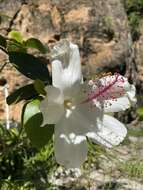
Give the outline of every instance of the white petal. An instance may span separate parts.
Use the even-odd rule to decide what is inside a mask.
[[[136,102],[135,93],[135,89],[134,85],[132,85],[126,80],[128,79],[118,74],[114,74],[116,75],[108,76],[107,76],[95,81],[96,82],[92,81],[89,84],[91,90],[88,91],[88,98],[84,101],[86,102],[93,101],[93,104],[100,107],[102,106],[106,109],[111,109],[110,103],[113,106],[111,107],[115,107],[115,103],[116,103],[117,107],[117,111],[125,110],[125,109],[129,108],[132,104]],[[123,105],[123,100],[125,101],[125,105]],[[119,109],[119,104],[121,103],[122,104]],[[115,102],[117,101],[117,103]]]
[[[69,59],[70,46],[70,42],[67,40],[63,39],[54,44],[53,48],[51,50],[51,55],[52,59],[61,61],[64,68],[65,67],[66,67],[68,63]]]
[[[75,84],[69,87],[70,88],[65,88],[63,92],[65,99],[71,99],[72,101],[75,105],[79,104],[82,100],[84,95],[82,92],[82,84],[76,83]]]
[[[53,102],[61,104],[63,103],[64,99],[62,92],[60,91],[61,90],[53,86],[49,85],[47,85],[45,89],[47,94],[48,102]]]
[[[98,120],[102,120],[103,116],[103,110],[98,108],[98,107],[93,106],[88,103],[84,103],[86,104],[82,104],[77,107],[78,111],[82,117],[86,119],[87,127],[86,125],[87,131],[93,130],[91,129],[94,128],[95,128],[96,124],[97,126]]]
[[[129,84],[128,79],[119,74],[115,74],[113,75],[104,77],[100,79],[101,84],[104,86],[109,86],[110,84],[109,90],[111,93],[111,95],[114,95],[114,93],[116,97],[119,97],[120,96],[129,90],[130,90],[130,82]]]
[[[130,102],[128,97],[126,96],[122,97],[121,97],[116,100],[108,100],[104,101],[104,110],[105,114],[107,112],[116,112],[123,111],[131,107],[131,102]]]
[[[53,60],[55,61],[52,61],[52,82],[53,86],[58,87],[56,88],[62,89],[62,82],[63,78],[62,80],[63,70],[61,61],[57,60]]]
[[[99,130],[93,131],[88,133],[87,136],[93,140],[93,141],[105,146],[109,148],[111,148],[113,146],[117,145],[123,141],[127,133],[127,130],[123,124],[116,119],[108,115],[104,115],[103,120],[104,121],[100,121],[97,126]]]
[[[70,55],[69,66],[68,66],[66,71],[65,69],[65,75],[67,75],[70,82],[70,85],[72,85],[76,83],[81,83],[82,80],[81,65],[79,50],[77,45],[70,43]]]
[[[52,86],[47,86],[46,89],[47,93],[47,97],[42,101],[41,100],[40,107],[40,111],[42,112],[43,116],[43,125],[48,124],[53,124],[57,123],[57,122],[61,117],[64,113],[63,100],[63,96],[61,94],[60,90]]]
[[[87,135],[87,137],[91,139],[92,141],[96,143],[104,146],[108,148],[112,148],[112,144],[110,142],[106,141],[107,140],[103,138],[105,137],[103,137],[96,132],[88,132]]]
[[[103,101],[103,105],[105,113],[106,112],[116,112],[123,111],[129,108],[135,104],[136,102],[136,98],[135,96],[136,90],[134,85],[130,85],[127,81],[126,83],[126,87],[123,88],[126,90],[124,95],[120,97],[119,97],[116,99],[111,100],[107,100]]]
[[[78,84],[82,82],[81,64],[80,59],[79,50],[77,45],[70,43],[69,55],[69,59],[67,64],[64,63],[59,60],[56,60],[52,61],[52,75],[53,85],[56,87],[60,88],[62,90],[67,90],[65,89],[70,88],[77,83],[79,83]],[[66,58],[65,60],[67,60]]]
[[[97,98],[95,99],[104,100],[108,100],[115,99],[119,97],[124,96],[127,91],[129,90],[130,86],[130,85],[127,80],[127,78],[123,77],[124,76],[118,74],[114,74],[114,75],[104,77],[100,79],[99,80],[97,84],[97,88],[95,90],[96,95],[97,93]]]
[[[64,109],[63,105],[55,103],[50,103],[46,100],[48,99],[46,99],[42,101],[40,105],[40,111],[42,112],[43,118],[43,127],[46,124],[56,124],[61,118],[64,113]]]
[[[130,88],[127,92],[128,97],[131,103],[131,105],[134,105],[137,101],[136,96],[135,98],[136,93],[136,89],[134,85],[130,85]]]
[[[85,161],[87,153],[87,149],[86,138],[84,135],[84,133],[82,130],[84,123],[82,119],[81,121],[81,118],[77,116],[76,118],[74,114],[71,114],[68,118],[68,119],[64,117],[61,121],[56,124],[55,129],[55,153],[56,159],[58,163],[63,165],[67,168],[79,168],[84,161]]]

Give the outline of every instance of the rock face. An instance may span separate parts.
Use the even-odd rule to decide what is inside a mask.
[[[143,106],[142,94],[143,92],[143,18],[140,22],[140,25],[139,30],[140,36],[138,40],[138,42],[137,40],[134,44],[135,56],[135,60],[136,62],[138,75],[137,76],[137,88],[139,96],[140,97],[138,103]]]
[[[118,0],[78,0],[74,1],[68,0],[12,0],[0,0],[0,12],[2,12],[0,29],[3,34],[7,35],[8,32],[13,29],[20,31],[25,38],[32,37],[39,38],[43,43],[48,43],[51,38],[68,38],[79,45],[81,54],[84,75],[94,74],[98,72],[109,71],[119,72],[123,74],[128,73],[132,65],[132,41],[128,25],[127,17],[122,3]],[[13,77],[17,77],[17,71],[14,75],[12,70],[7,82],[12,81]],[[20,85],[24,83],[26,79],[22,78],[20,84]],[[11,88],[14,88],[17,82],[13,83]]]
[[[104,0],[97,1],[89,0],[88,1],[84,0],[71,1],[67,0],[61,1],[56,0],[48,1],[44,0],[40,0],[35,2],[22,5],[13,23],[12,29],[13,28],[21,31],[25,37],[35,36],[47,44],[51,36],[58,35],[62,38],[68,38],[75,42],[79,45],[81,49],[81,53],[83,60],[83,64],[86,65],[85,70],[85,75],[91,72],[96,73],[98,68],[100,71],[104,68],[119,68],[119,70],[123,70],[128,62],[127,58],[128,58],[131,46],[131,41],[130,34],[128,28],[128,23],[125,11],[122,4],[117,0],[109,0],[105,2]]]

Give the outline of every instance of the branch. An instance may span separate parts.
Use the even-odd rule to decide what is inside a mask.
[[[1,66],[0,71],[1,73],[2,71],[7,64],[9,62],[6,62]]]
[[[4,49],[4,48],[0,46],[0,50],[1,50],[7,54],[9,53]]]

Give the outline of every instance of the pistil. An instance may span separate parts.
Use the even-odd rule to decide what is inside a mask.
[[[67,109],[71,109],[73,105],[71,100],[64,100],[64,107]]]

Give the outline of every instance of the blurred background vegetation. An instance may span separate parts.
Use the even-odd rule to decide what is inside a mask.
[[[123,179],[132,186],[133,186],[135,182],[142,183],[143,175],[143,161],[138,151],[142,150],[142,145],[140,140],[143,139],[143,129],[135,129],[129,127],[128,131],[128,135],[122,144],[117,148],[110,150],[106,150],[100,146],[93,144],[90,141],[88,144],[89,146],[88,159],[84,164],[82,168],[82,175],[77,179],[72,172],[67,173],[63,168],[58,166],[55,160],[54,156],[53,145],[52,141],[48,142],[50,143],[40,150],[33,147],[26,136],[25,132],[21,130],[20,126],[11,128],[10,130],[7,130],[1,123],[0,128],[0,190],[55,190],[59,189],[64,190],[64,189],[83,190],[89,189],[95,187],[93,182],[97,180],[97,189],[112,190],[119,189],[124,187],[124,183],[119,181]],[[95,177],[90,175],[93,171],[102,172],[101,176],[97,176],[97,178],[102,178],[98,181]],[[72,180],[68,179],[70,175]],[[59,183],[60,177],[62,182]],[[105,176],[109,177],[105,180]]]
[[[123,0],[125,8],[126,11],[128,16],[130,28],[131,28],[131,32],[132,38],[133,40],[137,40],[138,39],[140,35],[139,28],[140,22],[142,18],[143,14],[143,0]]]

